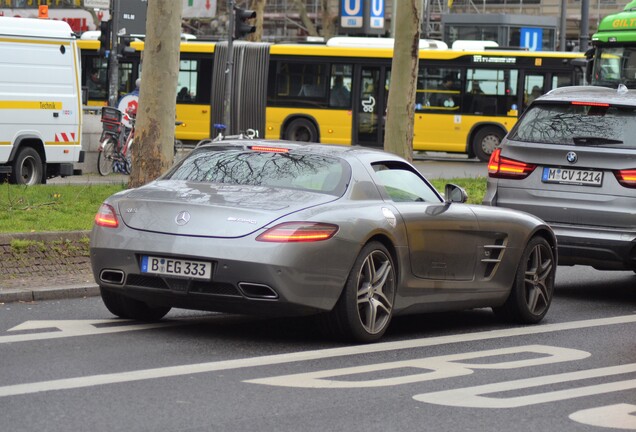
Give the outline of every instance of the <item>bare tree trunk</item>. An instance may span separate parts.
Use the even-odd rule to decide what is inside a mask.
[[[142,79],[140,87],[139,106],[137,114],[135,136],[132,148],[132,173],[129,180],[129,187],[136,187],[155,179],[166,171],[173,162],[176,107],[176,90],[178,79],[182,2],[171,0],[149,0],[147,9],[146,35],[142,69]]]
[[[300,18],[309,36],[319,36],[315,25],[311,20],[308,15],[305,2],[304,0],[293,0],[293,2],[299,12]]]
[[[384,142],[384,150],[402,156],[408,160],[412,160],[414,118],[414,110],[418,69],[420,20],[422,0],[401,0],[399,8],[397,8],[396,21],[399,25],[395,31],[395,38],[394,55],[392,60],[391,75],[387,111],[386,131]]]
[[[334,21],[335,17],[331,15],[330,0],[321,0],[321,5],[322,15],[321,19],[322,23],[322,35],[326,41],[335,35],[336,30]]]
[[[254,33],[248,35],[247,40],[249,41],[258,42],[262,41],[264,16],[265,8],[267,0],[252,0],[251,7],[256,13],[255,25],[256,29]]]

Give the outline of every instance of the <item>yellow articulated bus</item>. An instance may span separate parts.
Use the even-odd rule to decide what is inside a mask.
[[[580,84],[584,72],[571,60],[583,58],[583,54],[560,52],[535,52],[497,49],[467,50],[442,48],[421,48],[416,100],[413,149],[417,151],[462,153],[487,161],[493,149],[516,122],[518,116],[533,98],[556,87]],[[264,123],[253,126],[264,137],[339,144],[353,144],[377,147],[383,146],[385,113],[391,72],[392,47],[370,47],[371,38],[365,47],[340,46],[337,37],[325,45],[303,44],[276,44],[267,46],[267,55],[259,58],[258,63],[266,69],[256,87],[264,92],[263,103],[251,101],[250,95],[241,100],[239,111],[264,110]],[[211,110],[223,96],[214,94],[224,91],[223,77],[213,70],[222,70],[224,57],[215,53],[215,42],[188,41],[181,44],[179,87],[177,91],[177,118],[186,125],[177,129],[177,138],[184,140],[199,140],[211,137],[210,119],[216,118]],[[143,43],[132,43],[139,52],[122,60],[123,76],[122,88],[130,87],[137,75]],[[85,69],[103,59],[96,55],[98,49],[86,47]],[[235,67],[240,67],[240,57],[235,56]],[[99,102],[89,95],[90,104]],[[242,79],[250,79],[249,70]],[[103,97],[98,101],[103,104],[107,98]]]
[[[203,42],[191,43],[181,42],[180,67],[178,79],[178,88],[174,91],[177,103],[176,110],[176,119],[183,123],[176,128],[176,138],[185,141],[199,141],[210,136],[210,103],[215,42]],[[99,53],[100,44],[98,40],[90,40],[82,39],[77,41],[82,54],[82,82],[88,93],[87,106],[103,106],[108,104],[108,60]],[[120,59],[118,90],[121,97],[135,89],[135,82],[142,74],[143,42],[134,42],[130,45],[137,51]]]

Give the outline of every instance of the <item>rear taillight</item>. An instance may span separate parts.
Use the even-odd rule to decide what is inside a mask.
[[[114,208],[111,205],[103,203],[100,207],[94,219],[95,225],[103,227],[112,228],[117,228],[119,224]]]
[[[636,188],[636,169],[631,169],[627,170],[622,170],[614,171],[614,175],[621,185],[631,188]]]
[[[311,242],[327,240],[334,236],[338,230],[338,226],[332,224],[308,222],[290,222],[280,224],[267,230],[256,238],[257,241],[268,242]]]
[[[502,149],[498,148],[493,151],[488,164],[488,173],[489,177],[498,178],[506,178],[521,179],[526,177],[533,172],[536,167],[536,165],[526,163],[506,158],[500,155]]]

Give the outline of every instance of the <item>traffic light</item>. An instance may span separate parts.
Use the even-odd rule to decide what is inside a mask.
[[[111,21],[100,21],[100,34],[99,38],[100,46],[100,55],[104,56],[110,49],[111,43]]]
[[[256,27],[248,23],[247,21],[256,17],[256,12],[252,10],[244,9],[235,6],[234,9],[235,18],[234,27],[234,39],[239,39],[250,33],[255,33]]]
[[[117,46],[117,52],[118,58],[121,58],[129,54],[131,54],[135,52],[135,48],[131,47],[130,46],[131,41],[129,38],[123,37],[122,38],[121,37]]]

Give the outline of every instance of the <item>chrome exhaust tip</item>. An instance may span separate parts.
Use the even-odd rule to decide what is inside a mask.
[[[125,276],[123,271],[119,270],[106,269],[101,271],[99,278],[102,282],[110,284],[123,285]]]
[[[245,297],[253,299],[266,299],[270,300],[279,298],[275,290],[268,286],[263,284],[241,282],[238,285],[241,292]]]

